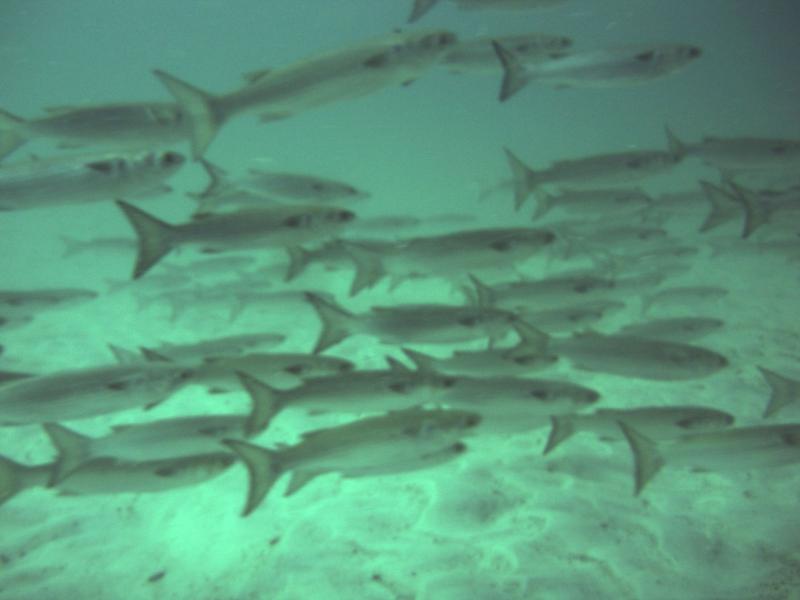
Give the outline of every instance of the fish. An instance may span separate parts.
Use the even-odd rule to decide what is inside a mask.
[[[702,49],[696,45],[674,44],[635,45],[587,51],[564,51],[551,53],[548,60],[527,66],[514,52],[493,40],[493,46],[504,71],[499,98],[501,102],[505,102],[532,81],[554,86],[558,88],[577,87],[610,87],[644,83],[679,71],[702,55]]]
[[[639,407],[620,409],[598,409],[592,413],[559,415],[551,417],[551,430],[543,452],[545,456],[574,434],[581,432],[591,432],[605,440],[623,440],[624,436],[618,425],[621,421],[652,439],[659,440],[674,439],[686,434],[723,429],[734,425],[735,418],[727,412],[700,406],[672,406]]]
[[[728,366],[728,360],[720,354],[700,346],[614,334],[601,334],[590,330],[561,339],[550,338],[548,349],[562,358],[568,359],[574,368],[639,379],[666,381],[691,380],[710,376]]]
[[[537,328],[547,333],[568,332],[590,328],[606,318],[610,315],[625,308],[625,302],[613,300],[596,300],[598,301],[567,304],[560,308],[553,308],[541,310],[529,310],[521,306],[517,312],[521,318],[531,323],[535,323]]]
[[[488,338],[492,340],[505,334],[517,318],[514,313],[490,307],[437,304],[410,304],[394,306],[373,306],[368,312],[353,314],[335,303],[308,291],[305,296],[316,312],[322,327],[313,350],[314,354],[320,353],[355,334],[370,334],[387,343],[451,343]]]
[[[628,324],[616,332],[622,335],[677,342],[690,342],[704,337],[722,328],[725,324],[724,320],[711,317],[680,317],[676,318],[655,319],[639,323]]]
[[[311,248],[300,246],[293,246],[286,249],[289,261],[284,281],[289,282],[301,276],[311,264],[319,264],[327,271],[349,269],[357,266],[353,254],[358,251],[371,253],[367,260],[379,260],[371,257],[372,253],[379,256],[385,252],[389,252],[396,246],[393,242],[370,239],[349,240],[333,239]],[[351,294],[355,295],[364,286],[371,284],[370,279],[375,276],[371,274],[356,275],[351,286]],[[356,250],[352,249],[355,244]]]
[[[237,373],[243,387],[253,399],[253,405],[269,407],[268,411],[261,411],[268,423],[276,414],[287,408],[303,410],[311,414],[336,413],[381,413],[421,406],[442,397],[455,383],[455,378],[427,369],[412,370],[388,356],[389,369],[350,371],[306,379],[298,386],[283,390],[277,389],[248,372],[241,371]]]
[[[548,350],[549,337],[539,330],[522,321],[515,321],[512,326],[519,338],[517,343],[511,347],[494,348],[474,351],[454,351],[448,358],[439,358],[403,347],[402,351],[420,371],[430,371],[453,375],[474,375],[484,373],[496,376],[524,377],[533,372],[549,369],[558,363],[559,357]]]
[[[450,0],[456,3],[457,7],[462,10],[526,10],[552,7],[563,3],[566,0]],[[408,22],[412,23],[418,20],[428,12],[440,0],[414,0]]]
[[[792,405],[800,403],[800,380],[791,378],[761,366],[757,367],[764,380],[770,388],[770,397],[767,405],[763,413],[763,418],[768,418],[773,416],[786,407]]]
[[[480,417],[472,412],[412,408],[358,420],[347,424],[304,433],[301,442],[275,451],[242,441],[230,439],[223,442],[241,458],[247,468],[249,481],[247,499],[242,516],[248,516],[257,508],[282,474],[291,471],[292,477],[284,496],[291,496],[318,476],[330,472],[337,472],[346,478],[352,472],[362,476],[366,473],[377,474],[385,471],[396,472],[398,465],[412,465],[418,460],[428,463],[427,457],[432,453],[437,454],[459,442],[465,431],[475,427],[480,423]]]
[[[45,109],[47,116],[31,119],[25,119],[0,109],[0,159],[9,154],[31,139],[46,138],[58,141],[62,147],[99,146],[113,146],[115,150],[122,148],[150,149],[188,140],[190,133],[189,125],[180,106],[175,103],[153,102],[76,106],[59,106]]]
[[[103,458],[132,463],[184,458],[207,454],[215,454],[226,451],[219,441],[229,437],[250,438],[263,432],[268,427],[272,406],[263,402],[260,396],[251,395],[251,408],[248,414],[202,415],[177,417],[142,423],[118,425],[113,427],[111,432],[101,437],[89,437],[57,423],[44,423],[43,428],[58,455],[52,466],[48,485],[52,487],[63,481],[82,464]]]
[[[439,64],[455,73],[485,73],[494,74],[502,69],[492,44],[493,40],[514,53],[520,60],[527,64],[534,63],[546,59],[550,53],[560,51],[570,47],[573,42],[568,36],[540,33],[527,33],[515,35],[486,37],[479,37],[466,40],[460,40],[454,48],[445,53]]]
[[[154,493],[197,484],[208,480],[222,473],[237,461],[236,457],[223,449],[214,453],[146,461],[123,462],[110,458],[98,458],[82,463],[55,487],[61,495],[104,495],[126,493]],[[0,505],[20,492],[37,487],[47,487],[53,467],[51,463],[32,466],[23,465],[0,455]]]
[[[105,201],[123,197],[144,197],[171,191],[163,182],[178,171],[185,163],[184,156],[173,151],[158,152],[148,151],[144,152],[111,152],[76,155],[62,155],[46,158],[37,158],[6,165],[0,167],[0,211],[10,211],[40,209]]]
[[[394,244],[363,243],[342,241],[343,247],[351,256],[356,266],[356,273],[350,288],[350,297],[356,295],[364,289],[372,287],[389,274],[394,282],[425,275],[443,277],[450,280],[460,281],[469,273],[481,273],[514,272],[518,264],[552,247],[558,238],[551,230],[538,228],[482,228],[428,236],[421,236],[399,240]]]
[[[505,148],[506,157],[510,167],[514,184],[514,202],[515,210],[519,210],[530,195],[544,185],[555,184],[571,187],[595,187],[605,185],[615,185],[639,180],[670,171],[683,159],[683,147],[673,145],[671,139],[669,151],[651,150],[637,150],[589,156],[577,159],[556,161],[549,169],[534,171],[524,163],[509,149]]]
[[[684,144],[688,156],[701,159],[705,163],[722,170],[732,171],[741,170],[763,170],[796,169],[800,164],[800,140],[768,138],[742,137],[723,138],[710,136],[703,138],[700,142]]]
[[[488,304],[502,309],[529,314],[547,310],[569,310],[581,305],[619,298],[626,298],[656,285],[661,281],[662,276],[658,273],[615,278],[596,275],[592,272],[582,270],[563,273],[539,280],[522,280],[501,282],[488,286],[475,276],[471,276],[472,283]],[[602,309],[603,304],[596,307]]]
[[[47,310],[73,306],[94,300],[98,297],[98,293],[92,290],[79,288],[42,288],[38,289],[22,289],[18,290],[0,289],[0,316],[10,320],[28,318]]]
[[[727,289],[717,286],[707,286],[681,286],[666,288],[656,292],[642,296],[642,304],[641,311],[643,315],[654,307],[669,308],[692,306],[693,310],[697,310],[697,305],[716,302],[730,294]]]
[[[161,403],[181,388],[191,383],[195,371],[183,365],[164,363],[148,363],[127,365],[109,365],[64,371],[22,379],[0,387],[0,425],[20,425],[77,419],[106,414],[139,407],[151,408]]]
[[[282,334],[267,332],[230,335],[184,343],[166,343],[153,347],[149,347],[145,349],[175,362],[201,362],[218,357],[229,357],[233,355],[240,355],[252,350],[273,348],[285,341],[286,336]]]
[[[537,221],[554,210],[559,210],[572,213],[577,213],[581,216],[592,214],[605,215],[638,210],[645,210],[653,204],[654,199],[641,189],[631,188],[563,190],[557,194],[545,193],[538,195],[536,206],[532,219]]]
[[[630,447],[634,460],[634,495],[638,496],[664,466],[690,468],[697,472],[739,472],[756,469],[772,468],[789,465],[796,465],[800,460],[800,425],[794,424],[734,428],[702,433],[684,435],[670,442],[660,442],[651,439],[624,422],[620,421],[619,425]]]
[[[260,76],[256,75],[244,87],[225,94],[211,95],[161,70],[154,71],[155,75],[174,97],[188,117],[192,127],[192,152],[195,159],[200,158],[214,138],[219,127],[234,116],[255,112],[265,121],[285,118],[307,110],[335,102],[360,97],[388,87],[402,84],[419,78],[438,61],[444,53],[456,44],[458,38],[449,31],[410,31],[402,33],[394,33],[349,47],[316,54],[286,66],[273,69]]]
[[[198,160],[205,170],[210,180],[206,188],[200,193],[189,195],[198,202],[198,213],[212,212],[222,206],[250,207],[263,205],[266,199],[279,199],[285,201],[320,204],[331,203],[343,203],[368,199],[369,194],[349,184],[337,180],[299,173],[272,171],[256,168],[248,169],[246,176],[237,178],[230,177],[226,171],[204,159]]]
[[[285,247],[331,236],[355,218],[355,212],[332,206],[302,205],[283,206],[207,216],[201,219],[175,225],[169,224],[138,208],[123,201],[116,202],[136,233],[139,241],[138,254],[131,278],[139,279],[170,252],[178,247],[199,246],[203,252],[216,252],[257,247]]]

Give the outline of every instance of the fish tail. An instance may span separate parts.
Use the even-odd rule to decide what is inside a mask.
[[[769,222],[770,214],[766,205],[759,200],[755,193],[734,183],[730,182],[729,185],[733,191],[732,198],[739,202],[743,209],[744,215],[744,223],[741,238],[745,239],[749,238],[751,234],[763,225]]]
[[[499,96],[500,103],[506,101],[526,85],[531,79],[531,75],[527,70],[523,64],[514,53],[507,49],[496,41],[492,40],[492,45],[503,69],[503,76]]]
[[[277,459],[277,453],[262,447],[243,441],[227,439],[221,442],[239,456],[247,468],[249,483],[246,503],[241,516],[246,517],[258,507],[283,471]]]
[[[556,448],[558,445],[573,435],[576,432],[574,420],[570,415],[562,415],[560,416],[551,416],[551,430],[546,443],[545,447],[542,455],[546,455]]]
[[[342,242],[344,248],[355,264],[355,274],[350,286],[349,296],[353,297],[365,289],[371,288],[377,284],[386,274],[385,268],[380,258],[376,253],[354,243]]]
[[[245,435],[249,438],[265,430],[275,415],[282,409],[285,404],[281,397],[281,392],[258,379],[244,372],[237,371],[236,374],[243,388],[249,396],[251,401],[251,411],[245,423]]]
[[[176,99],[180,105],[186,112],[192,126],[192,150],[194,159],[199,159],[214,138],[218,129],[225,120],[224,115],[215,102],[215,98],[208,93],[185,82],[161,70],[155,70],[154,74]]]
[[[514,190],[514,194],[515,210],[519,210],[527,199],[537,186],[537,176],[535,172],[526,165],[509,149],[505,148],[505,152],[512,175]]]
[[[137,235],[139,244],[137,257],[132,278],[137,279],[142,276],[172,250],[175,240],[175,228],[171,225],[158,219],[142,210],[123,201],[118,200],[117,204],[124,213]]]
[[[629,444],[634,460],[634,480],[635,484],[634,495],[638,496],[646,485],[661,469],[665,463],[664,459],[660,452],[657,444],[620,420],[617,423]]]
[[[90,456],[90,450],[91,438],[78,433],[56,423],[44,423],[43,427],[52,444],[59,454],[53,466],[47,486],[54,487],[66,478]]]
[[[415,22],[427,13],[439,0],[414,0],[413,7],[408,19],[409,24]]]
[[[26,487],[23,482],[24,473],[30,468],[2,456],[0,456],[0,506],[10,499]]]
[[[312,253],[300,246],[291,246],[286,248],[289,260],[289,264],[284,279],[285,282],[291,282],[303,273],[310,263],[312,258]]]
[[[355,316],[334,303],[329,301],[314,293],[306,292],[305,297],[312,305],[322,323],[322,329],[314,348],[313,353],[318,354],[335,345],[353,334],[357,322]]]
[[[700,227],[699,231],[705,233],[731,220],[732,214],[737,211],[734,208],[738,201],[734,196],[722,188],[706,181],[700,181],[701,186],[705,195],[711,206],[710,211],[705,220]]]
[[[24,133],[25,120],[10,113],[4,110],[0,109],[0,160],[11,154],[29,139]]]
[[[766,368],[758,366],[760,372],[765,381],[770,387],[771,393],[768,403],[761,417],[766,418],[773,416],[786,406],[800,402],[800,381],[792,380]]]

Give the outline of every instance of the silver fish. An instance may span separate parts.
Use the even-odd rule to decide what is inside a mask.
[[[689,467],[696,471],[738,472],[755,469],[771,468],[788,465],[796,466],[800,460],[800,425],[796,424],[734,428],[725,430],[685,435],[670,442],[658,442],[649,438],[622,421],[618,423],[629,444],[634,458],[634,492],[637,496],[664,466]]]
[[[204,251],[211,252],[257,247],[280,247],[296,245],[309,241],[329,237],[355,218],[355,214],[348,210],[331,206],[301,205],[283,206],[225,214],[212,215],[186,223],[176,225],[168,224],[125,202],[117,201],[118,205],[137,234],[139,242],[139,250],[132,278],[137,279],[143,275],[173,249],[189,245],[198,246]]]
[[[576,51],[552,52],[549,60],[527,65],[513,52],[495,41],[493,45],[504,71],[500,94],[500,101],[506,101],[531,81],[535,81],[558,87],[603,87],[643,83],[678,71],[701,56],[702,50],[697,46],[682,44],[640,45],[580,52]]]
[[[115,198],[150,195],[156,192],[169,191],[163,182],[180,169],[185,161],[183,155],[170,151],[165,152],[109,153],[86,155],[68,155],[23,161],[0,167],[0,210],[24,210],[111,200]]]
[[[796,169],[800,164],[800,141],[787,139],[751,138],[752,137],[732,138],[706,137],[699,142],[685,144],[687,155],[698,158],[715,167],[726,170]]]
[[[647,150],[638,150],[590,156],[578,159],[557,161],[549,169],[535,171],[523,163],[511,150],[505,149],[514,184],[514,193],[515,209],[519,209],[531,193],[536,191],[542,185],[557,184],[569,187],[596,187],[606,185],[615,185],[639,180],[667,172],[674,168],[683,158],[683,148],[671,145],[669,151]]]
[[[770,397],[762,416],[766,418],[773,416],[786,407],[800,403],[800,380],[791,378],[761,366],[757,366],[761,375],[770,388]]]
[[[32,317],[39,313],[50,309],[63,308],[90,301],[98,297],[98,293],[88,289],[72,288],[44,288],[40,289],[16,290],[0,289],[0,315],[9,319]]]
[[[692,306],[696,310],[697,305],[714,303],[728,295],[729,290],[716,286],[678,286],[664,289],[654,293],[642,296],[642,313],[649,312],[653,307],[670,308]]]
[[[669,381],[695,379],[709,376],[728,366],[728,360],[720,354],[701,347],[680,343],[646,339],[623,335],[605,335],[590,331],[561,339],[551,339],[548,348],[554,353],[570,361],[574,368],[634,378]]]
[[[247,467],[250,482],[243,516],[250,514],[263,500],[278,478],[285,472],[292,471],[293,475],[285,495],[292,495],[318,475],[336,471],[346,477],[352,472],[362,476],[367,470],[377,474],[400,464],[407,465],[418,459],[423,460],[432,453],[438,453],[458,442],[465,432],[479,424],[481,418],[473,413],[461,411],[429,410],[413,408],[377,417],[367,418],[344,425],[304,433],[301,443],[278,450],[271,450],[236,440],[226,440],[226,445],[239,455]]]
[[[193,370],[183,365],[154,364],[113,365],[66,371],[24,379],[0,387],[0,424],[17,425],[76,419],[105,414],[138,407],[152,407],[165,400],[180,388],[190,383],[194,374]]]
[[[630,324],[621,328],[618,333],[622,335],[677,342],[690,342],[705,337],[723,327],[725,322],[720,319],[708,317],[680,317],[674,318],[657,319],[643,322]]]
[[[250,84],[227,94],[213,96],[162,71],[154,73],[175,97],[191,121],[193,156],[199,158],[213,139],[219,127],[233,116],[250,112],[259,112],[264,120],[280,119],[329,103],[360,97],[390,86],[414,80],[434,65],[441,56],[456,43],[456,35],[446,31],[420,32],[413,31],[393,34],[364,42],[355,46],[318,54],[284,67],[271,70],[260,76],[253,77]]]
[[[388,307],[374,306],[367,313],[353,314],[332,302],[312,293],[306,293],[306,298],[312,304],[323,326],[312,352],[320,353],[352,335],[364,333],[375,336],[385,342],[396,343],[451,343],[488,338],[492,340],[503,336],[518,318],[512,313],[496,308],[438,304],[411,304]]]
[[[141,149],[167,145],[189,139],[190,128],[180,107],[174,103],[121,103],[89,106],[65,106],[46,108],[47,116],[26,120],[0,109],[0,158],[10,153],[29,140],[42,137],[53,139],[68,147],[88,145],[99,145]]]
[[[617,423],[622,422],[655,440],[673,439],[691,433],[719,430],[733,425],[735,418],[726,412],[701,406],[660,406],[620,409],[600,409],[588,414],[576,414],[560,415],[551,417],[552,427],[543,454],[548,454],[577,432],[591,432],[605,440],[623,440],[624,436]]]
[[[645,209],[653,204],[653,199],[641,189],[618,188],[610,189],[562,190],[557,194],[543,193],[538,196],[535,210],[532,219],[538,220],[553,210],[576,213],[581,216],[596,215],[601,216],[640,209]]]

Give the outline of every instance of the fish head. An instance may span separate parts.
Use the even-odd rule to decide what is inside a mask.
[[[186,159],[182,154],[172,151],[165,151],[157,154],[157,164],[162,170],[169,171],[174,171],[180,168],[185,163]]]
[[[557,363],[559,359],[558,355],[554,354],[525,350],[527,351],[515,351],[507,354],[506,358],[511,362],[530,371],[546,369],[552,367]]]
[[[439,53],[446,51],[454,47],[458,42],[457,34],[447,31],[442,30],[440,31],[426,32],[411,40],[410,45],[424,50]]]
[[[580,386],[553,381],[536,381],[529,384],[528,394],[538,403],[546,404],[555,411],[584,408],[594,404],[600,399],[600,395],[597,391]]]
[[[487,240],[487,244],[488,248],[497,253],[502,255],[506,258],[525,258],[538,251],[553,244],[556,240],[556,236],[552,231],[540,229],[529,229],[525,230],[504,232],[497,236]]]

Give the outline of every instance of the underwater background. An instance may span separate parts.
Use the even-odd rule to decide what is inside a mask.
[[[29,490],[0,507],[0,598],[201,599],[206,600],[340,598],[387,599],[694,599],[775,600],[800,597],[800,490],[797,466],[716,474],[666,469],[641,497],[634,497],[628,446],[579,435],[545,458],[540,454],[548,432],[545,428],[522,434],[471,439],[464,458],[429,471],[372,478],[321,477],[291,499],[274,492],[247,520],[239,517],[247,485],[245,469],[237,464],[210,482],[157,494],[59,497],[45,489]],[[432,70],[415,82],[266,124],[246,116],[226,123],[205,157],[233,173],[254,165],[345,180],[372,195],[354,208],[360,218],[405,214],[422,219],[414,234],[527,223],[530,206],[515,214],[510,188],[486,192],[510,179],[503,148],[511,148],[536,169],[559,159],[634,149],[665,149],[665,125],[684,141],[708,136],[800,138],[800,7],[790,0],[741,1],[571,0],[549,10],[524,12],[460,11],[445,1],[412,26],[407,25],[409,0],[98,1],[3,0],[0,4],[0,108],[29,118],[46,106],[173,99],[150,71],[159,68],[210,91],[238,87],[243,72],[282,65],[400,28],[447,29],[464,38],[534,31],[569,35],[578,49],[658,41],[697,44],[704,55],[681,72],[636,86],[556,89],[533,82],[507,103],[497,102],[500,77]],[[287,334],[282,351],[311,351],[320,328],[313,311],[304,302],[237,303],[151,300],[146,278],[129,284],[135,251],[106,256],[88,251],[65,257],[63,237],[134,236],[119,210],[111,202],[0,215],[0,288],[82,287],[101,293],[91,302],[42,314],[30,324],[3,334],[0,369],[40,373],[110,363],[109,343],[128,348],[258,331]],[[731,361],[729,368],[707,379],[664,383],[556,369],[559,376],[601,391],[604,406],[699,403],[733,413],[739,425],[759,424],[769,393],[756,364],[800,378],[798,259],[757,251],[754,240],[740,240],[738,223],[704,234],[698,233],[707,205],[666,219],[671,237],[700,249],[679,284],[720,286],[731,292],[719,302],[664,311],[663,316],[714,316],[727,324],[706,343]],[[390,291],[385,283],[350,300],[346,295],[351,275],[312,269],[287,286],[276,269],[263,268],[263,285],[272,290],[329,290],[356,313],[381,304],[458,301],[459,294],[440,280],[413,281]],[[213,397],[193,386],[146,414],[133,411],[82,421],[80,431],[97,436],[117,424],[188,414],[243,411],[247,400],[242,392]],[[141,203],[169,223],[187,219],[195,205],[184,194],[202,189],[208,178],[195,162],[169,181],[175,192]],[[0,453],[30,465],[51,459],[52,450],[39,427],[0,428]],[[693,161],[642,185],[651,195],[686,190],[718,175]],[[330,351],[365,368],[377,368],[398,349],[358,335]],[[294,440],[297,432],[342,421],[337,417],[291,416],[258,441],[266,445]],[[542,277],[565,268],[557,258],[542,257],[528,273]],[[639,317],[639,297],[609,322],[608,330]],[[15,156],[56,154],[52,143],[36,140]],[[769,422],[798,422],[800,409],[794,404]],[[177,268],[192,258],[182,253],[164,261]]]

